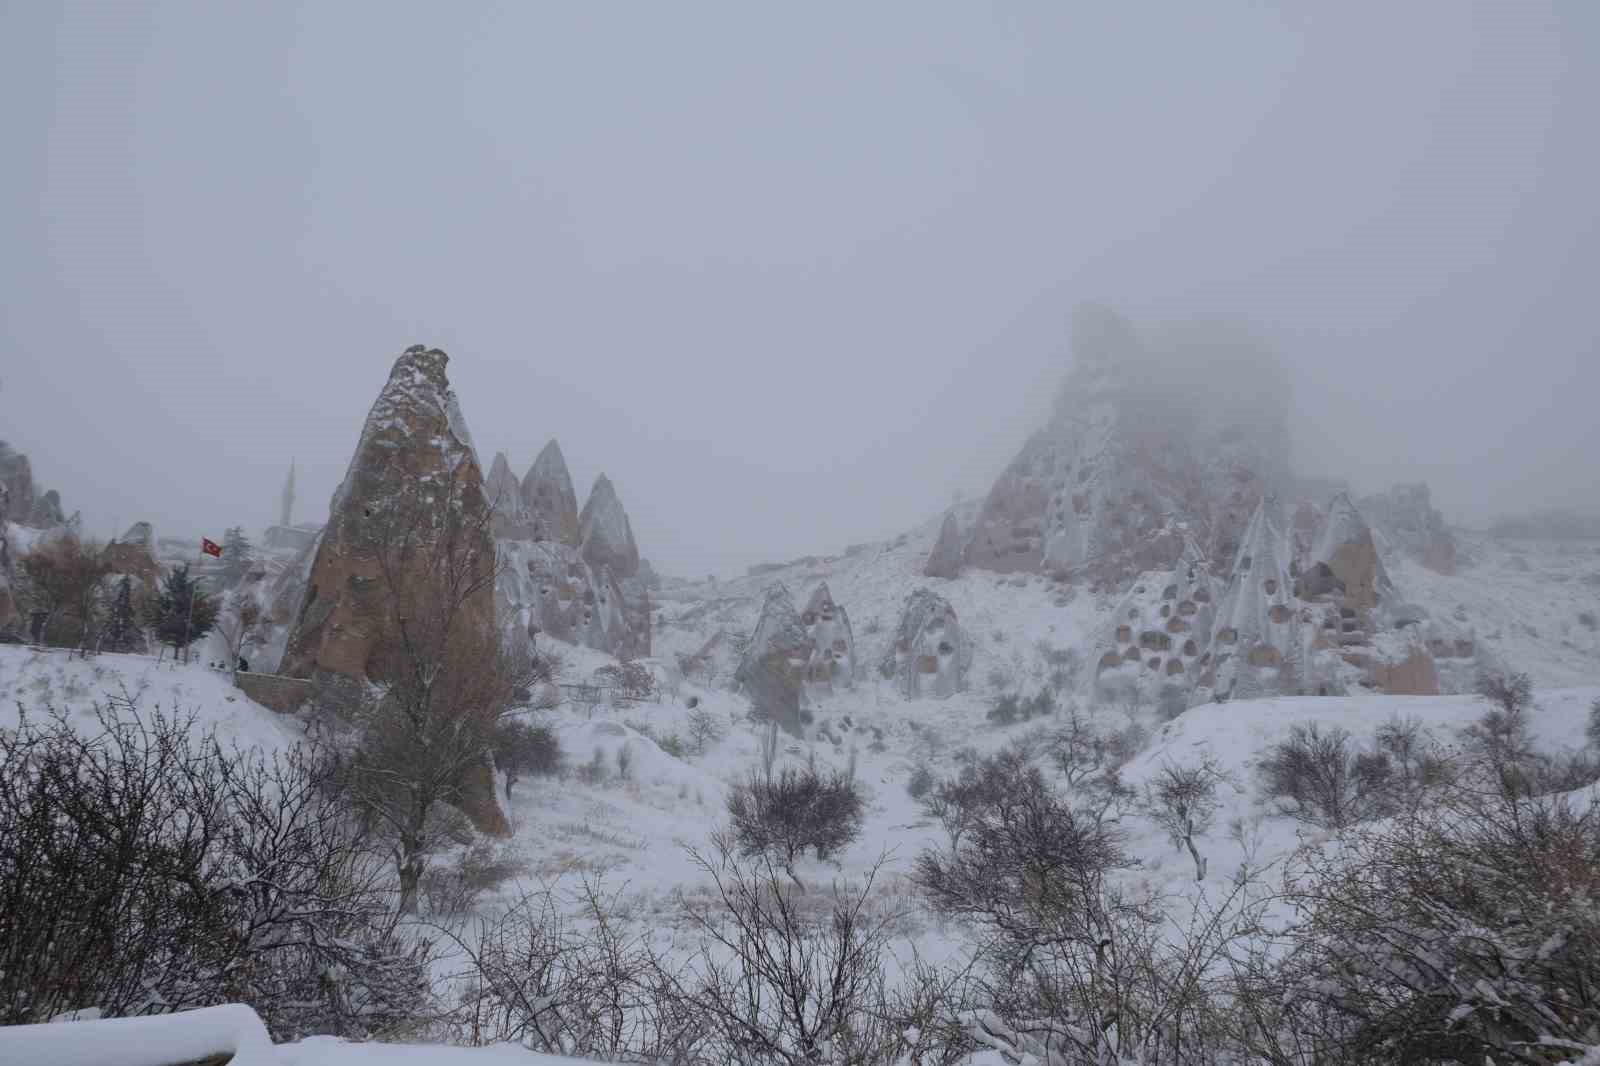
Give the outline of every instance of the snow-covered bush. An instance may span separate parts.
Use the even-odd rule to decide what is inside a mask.
[[[1258,767],[1264,793],[1271,798],[1291,802],[1293,816],[1323,827],[1339,828],[1378,813],[1378,803],[1388,777],[1388,760],[1362,751],[1356,739],[1346,730],[1314,723],[1293,725],[1288,737],[1267,750]]]
[[[1303,919],[1289,930],[1286,961],[1261,972],[1258,1023],[1262,1031],[1292,1037],[1303,1061],[1363,1064],[1473,1062],[1553,1063],[1580,1059],[1600,1042],[1600,853],[1600,811],[1591,800],[1552,796],[1530,801],[1453,786],[1440,806],[1419,808],[1387,823],[1351,832],[1335,846],[1308,847],[1302,854],[1303,872],[1288,884],[1288,895]]]
[[[412,948],[396,932],[383,885],[383,871],[331,794],[327,763],[315,748],[296,748],[276,757],[231,749],[196,731],[193,718],[143,711],[125,695],[98,706],[98,732],[81,732],[61,714],[39,721],[24,717],[15,732],[0,731],[0,1023],[42,1022],[63,1011],[95,1009],[111,1017],[233,1002],[251,1005],[280,1040],[317,1032],[364,1037],[389,1032],[423,1013],[429,997],[426,948]]]

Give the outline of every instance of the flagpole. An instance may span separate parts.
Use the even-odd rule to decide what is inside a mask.
[[[195,595],[197,590],[198,574],[196,573],[190,580],[188,589],[189,597],[187,608],[184,650],[184,664],[188,664],[192,629],[192,618]],[[201,547],[196,560],[196,566],[200,565],[201,557],[204,553],[205,538],[202,538]]]

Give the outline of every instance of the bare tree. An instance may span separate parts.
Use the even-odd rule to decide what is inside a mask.
[[[492,595],[497,568],[492,539],[486,534],[491,511],[435,506],[422,499],[373,514],[371,525],[378,574],[374,591],[380,630],[368,671],[376,682],[356,711],[359,738],[347,762],[349,796],[389,845],[399,878],[401,914],[415,911],[418,884],[432,854],[462,834],[460,820],[446,805],[461,806],[467,777],[490,766],[496,727],[531,681],[526,670],[505,653],[492,613],[482,608]]]
[[[38,609],[48,612],[46,628],[62,615],[76,619],[78,645],[86,646],[102,595],[104,581],[111,568],[103,557],[103,547],[96,541],[82,541],[70,534],[48,540],[21,557],[21,568],[27,579],[27,586]]]
[[[703,756],[709,745],[721,740],[725,733],[725,727],[717,715],[703,707],[697,707],[689,713],[687,731],[696,756]]]
[[[1195,864],[1197,882],[1205,879],[1207,864],[1197,847],[1194,837],[1207,833],[1214,823],[1217,809],[1217,785],[1226,778],[1213,759],[1207,757],[1198,764],[1164,765],[1154,779],[1146,784],[1144,806],[1147,815],[1167,832],[1174,845],[1187,848]]]
[[[242,653],[252,648],[261,640],[260,624],[263,617],[261,607],[253,596],[236,590],[229,595],[229,602],[219,616],[217,627],[224,640],[228,651],[230,674],[236,685]]]

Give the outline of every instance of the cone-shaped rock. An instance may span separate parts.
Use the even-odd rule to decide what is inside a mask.
[[[736,680],[748,695],[760,717],[777,721],[782,728],[798,737],[803,733],[800,717],[800,704],[806,668],[812,654],[812,643],[787,587],[780,583],[767,590],[761,614],[735,675]]]
[[[969,638],[958,622],[955,610],[948,601],[926,588],[918,588],[908,598],[904,606],[894,640],[879,665],[884,677],[894,679],[906,698],[930,697],[944,698],[963,690],[973,654]]]
[[[800,618],[812,645],[805,676],[808,689],[819,695],[832,693],[836,687],[850,687],[853,682],[855,667],[855,647],[848,615],[842,606],[834,602],[827,584],[823,582],[814,592]]]
[[[953,511],[945,515],[938,538],[924,567],[924,574],[929,577],[953,578],[959,575],[962,564],[963,546],[960,539],[959,526]]]
[[[416,345],[400,355],[368,416],[346,476],[332,498],[328,524],[319,541],[306,588],[280,671],[301,678],[324,672],[360,679],[372,672],[385,619],[379,551],[398,538],[398,530],[415,524],[413,565],[419,565],[447,541],[487,574],[496,563],[481,468],[446,374],[447,354]],[[463,625],[494,626],[494,587],[487,580],[467,604]]]
[[[1417,559],[1423,566],[1442,574],[1455,574],[1457,567],[1457,545],[1440,512],[1432,507],[1430,491],[1426,484],[1395,485],[1385,493],[1364,497],[1361,501],[1361,511],[1393,546]]]
[[[1265,497],[1257,507],[1235,557],[1231,580],[1223,596],[1215,623],[1214,650],[1219,672],[1218,689],[1229,690],[1229,681],[1246,665],[1255,668],[1279,667],[1290,652],[1295,606],[1289,564],[1291,550],[1278,500]]]
[[[1368,611],[1377,606],[1380,598],[1392,592],[1390,581],[1378,553],[1371,529],[1346,493],[1341,492],[1332,501],[1325,521],[1311,554],[1312,565],[1324,564],[1342,586],[1345,605]]]
[[[521,483],[523,502],[532,517],[535,529],[534,539],[554,541],[576,548],[580,545],[579,511],[575,492],[564,456],[557,440],[551,439],[539,454]]]
[[[525,505],[520,485],[514,475],[504,452],[498,452],[492,462],[485,490],[493,510],[492,527],[496,539],[535,540],[535,523]]]
[[[609,568],[616,577],[623,579],[631,577],[638,571],[640,557],[628,517],[608,477],[602,473],[597,479],[580,516],[580,550],[584,558],[595,568]]]

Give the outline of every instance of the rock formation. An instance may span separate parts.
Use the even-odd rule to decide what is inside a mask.
[[[306,591],[280,671],[301,678],[324,672],[364,679],[375,671],[374,657],[384,627],[385,595],[379,561],[384,550],[392,551],[409,528],[416,547],[412,566],[450,543],[476,566],[488,571],[495,559],[481,469],[446,374],[447,355],[416,345],[400,356],[368,416],[346,476],[332,498],[328,524],[319,542]],[[493,624],[493,592],[487,584],[467,604],[466,624]]]
[[[945,515],[938,538],[923,569],[924,576],[939,578],[953,578],[959,575],[962,566],[963,547],[960,536],[959,526],[953,510]]]
[[[0,440],[0,485],[5,488],[8,500],[7,511],[9,521],[26,525],[33,512],[35,492],[30,462],[27,455],[12,448],[7,442]]]
[[[800,705],[806,671],[813,651],[813,645],[787,587],[780,583],[767,590],[760,617],[735,675],[736,681],[749,696],[757,713],[766,719],[775,721],[795,737],[803,736]]]
[[[1387,492],[1365,497],[1360,502],[1360,508],[1387,542],[1433,571],[1447,575],[1455,573],[1458,565],[1457,546],[1440,513],[1432,507],[1429,488],[1425,483],[1392,486]]]
[[[126,574],[138,581],[146,594],[157,591],[161,580],[161,569],[155,557],[156,539],[151,523],[142,521],[135,523],[120,537],[105,546],[103,557],[115,574]]]
[[[1370,611],[1378,605],[1380,596],[1392,595],[1393,588],[1379,555],[1370,527],[1346,493],[1340,493],[1332,501],[1310,556],[1311,566],[1324,566],[1342,589],[1343,605]]]
[[[1264,492],[1283,477],[1287,435],[1284,411],[1272,370],[1261,369],[1258,380],[1242,377],[1260,396],[1240,387],[1237,395],[1194,394],[1187,378],[1167,380],[1174,367],[1198,363],[1199,356],[1184,351],[1187,360],[1151,350],[1122,319],[1107,311],[1086,311],[1074,319],[1073,366],[1048,426],[1033,436],[991,489],[963,554],[968,565],[999,571],[1067,571],[1103,587],[1126,589],[1140,572],[1174,567],[1184,547],[1173,518],[1207,534],[1202,547],[1210,557],[1232,557],[1247,520]]]
[[[1217,584],[1200,548],[1192,538],[1186,538],[1178,564],[1170,571],[1145,571],[1098,634],[1094,645],[1096,690],[1102,698],[1116,700],[1128,697],[1187,703],[1191,690],[1198,685],[1212,663],[1212,642],[1217,605]]]
[[[1209,674],[1211,687],[1220,692],[1257,695],[1278,689],[1281,673],[1294,670],[1305,660],[1309,629],[1294,596],[1294,579],[1297,568],[1279,500],[1268,496],[1259,503],[1240,544],[1230,571],[1231,577],[1217,609]]]
[[[837,687],[852,687],[855,669],[855,645],[848,616],[844,608],[833,600],[827,584],[823,582],[814,592],[801,616],[801,621],[812,647],[805,670],[805,680],[808,691],[817,695],[832,694]]]
[[[399,357],[369,414],[345,478],[331,499],[328,524],[318,541],[279,672],[338,685],[382,679],[392,595],[406,595],[442,551],[450,553],[453,569],[487,578],[496,561],[482,471],[468,430],[447,377],[448,356],[442,351],[414,345]],[[510,829],[493,797],[492,773],[469,774],[462,806],[482,831],[503,835]],[[454,625],[495,630],[495,601],[493,584],[487,581],[466,596]],[[394,579],[384,577],[384,559]]]
[[[963,689],[973,653],[969,638],[958,622],[955,610],[948,601],[926,588],[917,588],[905,602],[894,639],[880,663],[880,671],[884,677],[893,679],[906,698],[934,697],[945,698]]]
[[[500,539],[535,540],[535,522],[524,502],[520,485],[513,474],[508,459],[503,451],[494,455],[485,489],[493,510],[492,525],[494,537]]]
[[[577,549],[580,543],[580,526],[577,500],[565,459],[558,442],[552,438],[539,454],[521,483],[523,501],[534,522],[535,530],[532,539],[558,542]]]
[[[630,578],[639,571],[640,557],[628,517],[609,479],[602,473],[597,479],[580,515],[580,550],[584,558],[595,568],[608,568],[619,578]]]
[[[5,636],[14,628],[20,618],[12,589],[12,563],[8,529],[11,489],[6,479],[0,477],[0,636]]]

